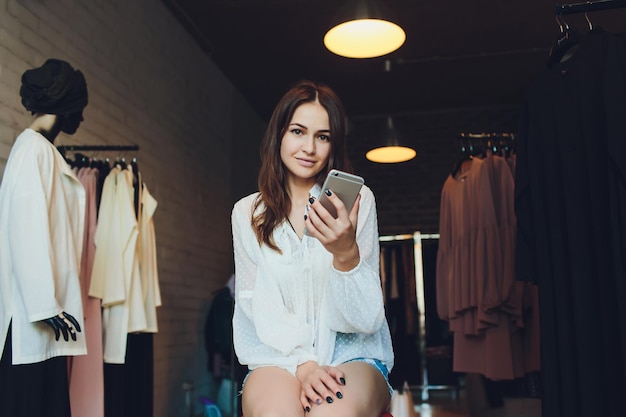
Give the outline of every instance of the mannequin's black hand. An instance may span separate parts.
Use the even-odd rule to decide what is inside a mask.
[[[61,332],[62,332],[65,341],[68,341],[70,336],[73,341],[77,341],[76,332],[82,332],[79,324],[73,316],[65,312],[61,312],[56,316],[42,320],[53,329],[55,333],[55,338],[58,342]]]

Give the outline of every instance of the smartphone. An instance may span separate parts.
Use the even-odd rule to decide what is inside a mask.
[[[328,198],[324,191],[328,189],[340,198],[348,211],[350,212],[364,182],[363,178],[359,176],[334,169],[332,169],[328,174],[322,187],[322,191],[319,197],[319,201],[334,218],[338,217],[335,207]]]

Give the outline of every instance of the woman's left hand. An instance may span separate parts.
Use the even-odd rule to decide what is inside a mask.
[[[303,364],[299,365],[296,371],[296,376],[300,382],[301,386],[300,400],[302,405],[305,410],[310,411],[310,406],[319,405],[326,403],[332,403],[335,399],[339,399],[343,398],[342,387],[345,383],[345,373],[338,368],[329,366],[321,366],[311,360]]]
[[[358,195],[353,207],[349,214],[343,202],[332,192],[326,194],[330,202],[335,206],[338,215],[335,219],[317,199],[309,207],[305,224],[308,234],[318,239],[326,249],[334,255],[333,261],[333,265],[337,270],[344,271],[349,271],[358,265],[360,259],[359,254],[358,246],[356,242],[356,232],[359,206],[361,195]]]

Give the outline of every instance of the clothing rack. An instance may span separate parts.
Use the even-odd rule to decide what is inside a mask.
[[[61,145],[56,147],[62,155],[65,155],[65,152],[70,151],[70,152],[77,151],[139,151],[139,145]]]
[[[415,232],[412,234],[406,234],[379,236],[379,241],[384,242],[413,240],[416,289],[416,295],[418,311],[418,324],[420,363],[422,378],[422,384],[418,386],[410,386],[410,388],[416,388],[420,390],[420,397],[423,402],[429,402],[429,390],[458,390],[458,386],[446,385],[431,385],[428,381],[427,355],[426,348],[426,313],[423,266],[422,245],[422,240],[439,239],[440,234],[423,234],[419,232]]]
[[[598,11],[619,8],[626,7],[626,0],[599,0],[597,1],[593,1],[562,5],[558,4],[555,7],[554,11],[555,15],[560,16],[570,14]]]
[[[514,139],[515,135],[514,133],[506,132],[492,132],[470,133],[462,132],[459,134],[459,138],[472,139],[485,139],[497,137],[499,138]]]
[[[515,147],[516,136],[514,133],[504,132],[483,133],[460,133],[458,139],[461,143],[461,150],[464,154],[468,152],[472,155],[474,151],[482,151],[488,148],[496,154],[499,150],[503,150],[507,151]],[[474,146],[480,143],[480,147]]]
[[[491,140],[514,141],[517,136],[513,133],[506,132],[502,132],[484,133],[486,132],[478,133],[469,133],[461,132],[458,137],[459,140]]]
[[[123,152],[130,151],[139,151],[139,145],[58,145],[57,149],[66,161],[73,166],[75,166],[67,157],[67,152],[92,151],[110,152],[111,151]],[[138,213],[140,194],[140,187],[134,187],[134,197],[136,214]],[[137,164],[137,159],[133,157],[132,165],[132,169],[135,176],[137,176],[138,169]],[[76,152],[74,156],[78,159],[79,156],[81,159],[81,165],[90,159]],[[100,180],[98,186],[100,192],[104,180]],[[123,157],[122,160],[122,165],[125,169],[126,163]],[[104,163],[108,166],[109,162],[107,157]],[[99,204],[99,198],[98,200],[98,206]]]

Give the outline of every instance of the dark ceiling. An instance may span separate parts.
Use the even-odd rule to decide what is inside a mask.
[[[524,89],[546,63],[550,47],[560,34],[554,13],[556,3],[546,0],[501,1],[497,0],[454,1],[384,0],[397,17],[397,22],[406,30],[407,40],[400,49],[384,57],[365,59],[350,59],[337,56],[325,49],[322,39],[343,0],[163,0],[208,53],[217,65],[266,120],[280,97],[296,80],[307,78],[325,82],[339,93],[350,117],[362,117],[401,114],[418,111],[484,106],[516,105],[521,102]],[[626,8],[588,13],[593,25],[613,32],[626,33]],[[584,14],[572,14],[564,17],[570,26],[586,31],[589,27]]]

